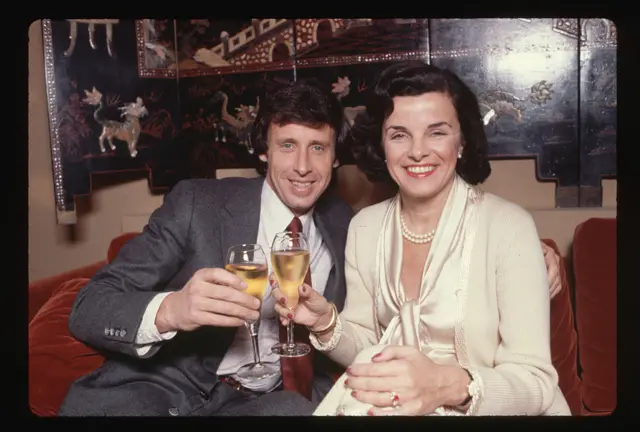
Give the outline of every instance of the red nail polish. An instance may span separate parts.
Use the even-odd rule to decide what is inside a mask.
[[[392,399],[394,401],[392,402],[397,402],[399,401],[399,397],[398,395],[394,395]]]
[[[374,354],[376,355],[372,356],[372,360],[374,360],[380,357],[381,355],[381,353],[377,353],[379,354]]]
[[[374,414],[372,409],[369,409],[367,413],[369,416],[373,416],[376,414]]]
[[[346,370],[347,375],[348,374],[351,374],[352,372],[351,368],[349,366]]]
[[[294,319],[292,318],[294,317],[292,313],[290,313],[286,316],[290,319]]]
[[[354,389],[352,392],[351,390],[351,395],[352,397],[356,397],[356,392]]]
[[[348,385],[348,379],[346,379],[344,383],[344,386],[347,387]]]

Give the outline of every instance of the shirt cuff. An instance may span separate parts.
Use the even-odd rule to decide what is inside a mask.
[[[155,324],[155,319],[162,301],[172,292],[157,294],[149,303],[144,314],[134,342],[136,346],[136,350],[140,356],[149,356],[151,351],[155,352],[157,350],[151,350],[152,346],[157,343],[171,339],[177,334],[177,331],[173,331],[161,333],[160,334]]]

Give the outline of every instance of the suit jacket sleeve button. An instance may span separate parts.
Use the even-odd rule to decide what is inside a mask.
[[[109,329],[107,328],[104,329],[104,334],[107,335],[109,335]]]
[[[124,329],[123,328],[120,332],[120,336],[122,337],[126,337],[125,336],[127,333],[128,332]]]
[[[171,416],[178,416],[179,414],[179,412],[177,408],[173,407],[168,410],[168,411]]]

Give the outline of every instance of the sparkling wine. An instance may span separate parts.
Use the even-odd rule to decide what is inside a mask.
[[[248,286],[245,292],[257,298],[262,301],[265,289],[267,285],[268,277],[268,268],[266,264],[226,264],[225,269],[233,273],[246,282]]]
[[[281,291],[287,298],[287,306],[290,310],[294,310],[298,303],[299,299],[299,287],[303,284],[306,274],[309,269],[310,255],[308,250],[289,250],[287,251],[279,251],[272,253],[272,265]]]

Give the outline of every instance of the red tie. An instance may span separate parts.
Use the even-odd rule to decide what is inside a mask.
[[[289,358],[281,357],[281,366],[283,386],[284,390],[293,391],[302,395],[311,401],[311,395],[312,385],[314,377],[313,361],[314,350],[312,346],[311,352],[305,356],[294,358]],[[294,325],[294,340],[298,342],[303,342],[310,345],[309,338],[309,333],[306,327],[302,325]],[[287,229],[295,234],[302,232],[302,223],[298,217],[294,217]],[[287,334],[286,327],[281,325],[279,334],[281,342],[287,342]],[[304,282],[311,287],[311,271],[310,268],[305,277]]]

